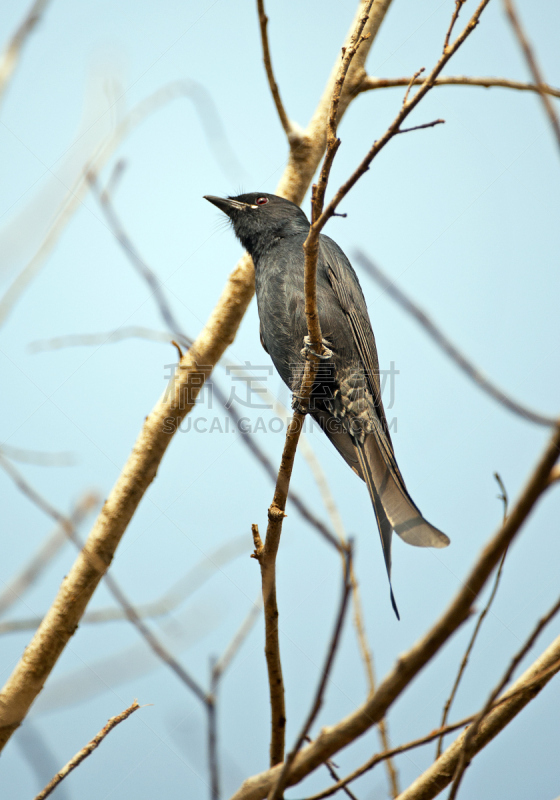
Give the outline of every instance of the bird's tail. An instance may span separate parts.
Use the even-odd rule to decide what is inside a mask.
[[[398,620],[401,620],[394,596],[391,579],[391,553],[392,527],[388,519],[374,480],[363,445],[356,445],[356,451],[361,471],[369,491],[379,530],[384,558],[386,566],[389,582],[391,603]]]
[[[425,520],[408,493],[394,456],[392,447],[382,431],[377,428],[367,435],[362,443],[353,440],[361,471],[369,492],[378,524],[385,561],[390,584],[391,600],[395,613],[399,617],[391,585],[391,539],[393,530],[407,543],[415,546],[440,548],[448,545],[450,541],[446,535]]]

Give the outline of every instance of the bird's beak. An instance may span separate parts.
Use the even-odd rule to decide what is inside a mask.
[[[231,216],[232,212],[246,209],[249,205],[235,200],[213,196],[205,196],[203,197],[214,205],[227,215]]]

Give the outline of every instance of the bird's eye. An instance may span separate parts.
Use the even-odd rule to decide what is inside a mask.
[[[264,197],[260,197],[256,199],[256,204],[259,205],[263,205],[268,203],[269,202],[268,198]]]

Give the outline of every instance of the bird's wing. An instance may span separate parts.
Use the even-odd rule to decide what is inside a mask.
[[[361,444],[355,442],[361,472],[366,482],[379,523],[387,570],[390,575],[390,541],[380,519],[380,504],[391,526],[404,541],[415,546],[444,547],[449,544],[449,538],[425,520],[409,494],[395,458],[382,403],[379,382],[379,369],[375,341],[364,298],[356,275],[348,260],[336,243],[326,237],[321,237],[321,251],[330,284],[351,328],[354,342],[368,379],[379,422]]]

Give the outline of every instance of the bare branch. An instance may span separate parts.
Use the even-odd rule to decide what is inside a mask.
[[[449,27],[444,40],[443,52],[445,53],[449,45],[449,41],[455,24],[457,20],[462,6],[467,0],[455,0],[455,9],[451,19]]]
[[[445,704],[440,725],[441,729],[445,726],[450,709],[457,692],[458,688],[482,624],[493,602],[499,586],[505,560],[508,550],[506,549],[503,555],[498,568],[492,591],[485,607],[480,615],[462,660],[456,679],[449,697]],[[494,476],[500,487],[501,493],[498,497],[504,504],[503,521],[505,523],[508,511],[508,494],[505,486],[499,474],[495,472]],[[444,737],[443,733],[438,740],[436,751],[436,759],[441,755]]]
[[[60,523],[51,534],[41,545],[21,572],[11,579],[0,595],[0,615],[4,614],[34,583],[41,573],[57,554],[68,539],[67,529]],[[80,525],[88,514],[99,504],[100,500],[98,496],[92,493],[87,493],[79,500],[69,517],[71,525],[76,528]],[[40,622],[40,618],[38,618],[36,627]]]
[[[272,505],[269,511],[269,519],[266,538],[266,546],[262,543],[257,524],[252,524],[252,530],[255,549],[253,556],[260,564],[265,623],[265,653],[268,675],[271,715],[270,763],[271,767],[283,761],[284,756],[286,719],[284,687],[278,635],[278,609],[276,595],[276,583],[275,562],[280,539],[281,527],[281,520],[284,515],[283,509],[276,508],[273,516]],[[286,469],[283,454],[282,463]]]
[[[286,724],[284,691],[278,635],[278,612],[275,587],[275,565],[295,455],[304,420],[306,409],[323,347],[317,306],[316,285],[316,275],[318,244],[318,234],[313,241],[313,224],[304,246],[305,259],[304,272],[305,298],[305,310],[310,344],[318,349],[320,353],[309,351],[298,396],[298,406],[288,427],[272,503],[268,511],[267,535],[263,546],[256,524],[252,526],[255,545],[254,556],[260,563],[265,617],[265,651],[267,663],[271,709],[271,729],[270,762],[272,767],[284,759],[285,729]],[[336,128],[340,100],[345,78],[352,60],[364,38],[363,32],[374,0],[368,0],[364,13],[359,15],[347,49],[343,49],[343,59],[334,84],[329,114],[327,142],[327,152],[313,206],[313,215],[320,211],[321,197],[337,147]]]
[[[445,124],[445,120],[441,119],[438,119],[431,122],[422,124],[408,128],[401,128],[396,131],[396,134],[402,134],[424,129],[435,127],[437,125],[441,124]]]
[[[488,744],[532,700],[536,697],[553,676],[560,671],[560,637],[557,637],[543,653],[523,674],[502,697],[494,709],[483,719],[479,728],[470,745],[470,759]],[[466,729],[428,769],[413,782],[401,795],[399,800],[430,800],[439,794],[452,780],[470,728]]]
[[[294,128],[287,115],[281,99],[279,90],[275,79],[271,60],[267,30],[268,18],[265,12],[264,4],[264,0],[257,0],[257,4],[264,64],[271,94],[283,129],[291,145],[297,145],[299,136],[294,138]]]
[[[340,639],[351,589],[350,574],[350,568],[352,560],[352,543],[350,542],[348,548],[345,552],[345,566],[340,604],[325,662],[312,707],[305,721],[299,736],[293,749],[288,755],[286,759],[276,785],[269,795],[269,800],[278,800],[282,796],[286,783],[286,778],[297,755],[306,740],[312,725],[323,703],[323,697]]]
[[[457,51],[479,23],[480,16],[490,0],[481,0],[467,25],[451,45],[447,47],[445,51],[413,97],[404,102],[399,112],[385,133],[375,142],[354,172],[338,190],[322,213],[320,218],[315,221],[312,230],[316,229],[317,234],[322,230],[328,219],[334,215],[339,204],[361,177],[365,174],[374,158],[399,131],[403,122],[426,94],[430,91],[440,73],[450,59]]]
[[[539,93],[541,91],[548,95],[560,97],[560,89],[545,84],[540,87],[534,84],[512,80],[500,77],[484,76],[477,77],[473,76],[441,76],[435,80],[434,87],[443,86],[466,86],[488,88],[504,88],[513,90]],[[365,76],[357,89],[357,93],[380,89],[406,86],[410,85],[419,86],[423,83],[422,79],[402,77],[385,79]]]
[[[386,292],[394,300],[418,322],[442,350],[451,358],[453,362],[485,392],[502,405],[519,416],[536,424],[550,427],[556,424],[555,419],[541,414],[526,407],[514,400],[489,380],[447,337],[418,305],[412,300],[369,259],[362,252],[356,252],[355,258],[369,276],[375,280]]]
[[[538,500],[545,490],[551,470],[560,456],[560,423],[555,428],[539,461],[507,519],[487,544],[463,582],[460,589],[440,618],[424,636],[407,652],[400,657],[395,666],[381,683],[372,697],[339,723],[323,730],[317,739],[299,753],[294,762],[286,785],[294,785],[338,751],[357,738],[384,717],[388,709],[411,681],[470,615],[472,604],[488,580],[506,548],[515,537]],[[266,797],[277,781],[282,768],[278,766],[247,779],[231,800],[259,800]]]
[[[34,800],[45,800],[61,782],[62,780],[94,751],[108,734],[119,724],[124,721],[133,713],[141,707],[135,700],[129,707],[119,714],[109,719],[107,723],[101,731],[60,770],[52,779],[42,791],[37,794]]]
[[[333,528],[337,534],[342,545],[346,548],[346,536],[342,520],[331,491],[325,474],[320,463],[306,438],[303,434],[300,438],[299,447],[311,470],[329,514]],[[364,666],[370,697],[375,691],[375,676],[372,655],[366,632],[359,588],[352,562],[350,562],[350,580],[352,589],[353,619],[359,648]],[[392,797],[396,798],[399,793],[398,775],[392,759],[388,756],[386,763]],[[389,750],[389,742],[386,719],[382,719],[377,725],[382,746],[384,751]],[[345,559],[343,551],[342,555],[344,568]]]
[[[25,18],[11,38],[6,48],[0,57],[0,102],[19,59],[21,51],[29,36],[41,20],[41,18],[50,0],[36,0],[34,1]]]
[[[539,66],[533,51],[529,43],[518,16],[512,0],[504,0],[504,6],[508,17],[523,53],[528,66],[552,128],[556,137],[557,143],[560,149],[560,122],[556,114],[545,87],[545,83]]]
[[[465,770],[471,759],[470,747],[485,717],[489,714],[496,699],[510,681],[516,668],[531,648],[542,631],[560,610],[560,598],[546,615],[540,619],[525,642],[512,659],[504,675],[489,697],[486,703],[466,732],[453,779],[453,783],[449,796],[449,800],[455,800]]]
[[[449,713],[463,675],[468,663],[470,655],[472,651],[482,624],[494,600],[499,584],[507,552],[507,549],[503,555],[498,568],[492,591],[485,607],[480,614],[462,660],[451,692],[448,699],[445,704],[440,725],[442,729],[445,727]],[[441,755],[445,732],[439,736],[436,752],[436,760]]]

